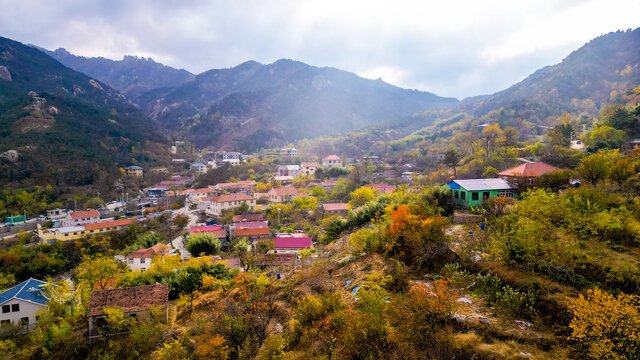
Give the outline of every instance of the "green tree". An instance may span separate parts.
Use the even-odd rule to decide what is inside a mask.
[[[445,152],[444,157],[442,161],[442,163],[452,168],[454,172],[454,176],[457,176],[457,171],[456,169],[458,165],[459,165],[462,158],[462,155],[457,152],[458,151],[452,149]]]
[[[210,255],[214,255],[218,253],[221,248],[221,244],[219,239],[209,234],[197,234],[189,237],[186,247],[192,255],[197,256],[201,254]]]
[[[582,159],[576,170],[582,179],[597,187],[598,183],[606,179],[609,175],[611,171],[611,166],[610,157],[601,152],[590,155]]]
[[[375,199],[375,192],[373,188],[367,187],[362,187],[357,189],[350,193],[350,199],[349,203],[352,208],[356,208],[361,206]]]
[[[607,148],[610,149],[618,149],[624,144],[626,136],[625,132],[614,128],[609,126],[603,125],[594,130],[586,139],[585,142],[590,151],[594,151]]]

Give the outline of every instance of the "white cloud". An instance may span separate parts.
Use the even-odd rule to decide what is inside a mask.
[[[640,2],[629,0],[577,0],[557,2],[553,0],[493,1],[417,1],[341,0],[307,1],[250,0],[237,2],[182,0],[118,0],[91,2],[79,0],[45,1],[4,0],[0,20],[0,35],[27,43],[32,43],[51,49],[62,47],[80,55],[120,59],[126,54],[149,57],[172,66],[198,73],[212,68],[229,67],[250,59],[266,63],[282,58],[291,58],[319,66],[334,66],[372,78],[381,77],[387,82],[406,87],[423,89],[440,95],[462,97],[498,91],[520,80],[540,67],[558,62],[572,51],[594,37],[612,31],[640,26]]]

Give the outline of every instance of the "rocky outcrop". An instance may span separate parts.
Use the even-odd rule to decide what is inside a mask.
[[[8,161],[13,163],[17,161],[18,159],[18,152],[15,150],[9,150],[0,154],[0,158],[8,160]]]
[[[0,80],[5,81],[10,81],[12,80],[11,75],[7,67],[5,66],[0,66]]]

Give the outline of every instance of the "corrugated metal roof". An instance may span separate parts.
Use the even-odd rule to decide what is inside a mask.
[[[47,305],[48,299],[42,291],[43,286],[47,285],[47,283],[36,279],[31,278],[11,288],[0,294],[0,305],[14,298],[25,300],[42,305]]]
[[[461,187],[468,191],[494,190],[498,190],[515,189],[510,183],[503,179],[497,178],[491,179],[478,179],[456,180],[451,181],[457,184]]]

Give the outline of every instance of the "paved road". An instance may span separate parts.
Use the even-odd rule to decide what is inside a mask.
[[[185,259],[190,258],[191,256],[190,252],[185,248],[184,244],[184,240],[183,236],[179,236],[171,242],[174,247],[178,249],[182,258]],[[189,211],[188,205],[184,207],[179,209],[175,211],[175,214],[180,214],[189,216],[190,221],[189,222],[188,227],[197,225],[198,220],[198,216],[196,216],[190,209]]]

